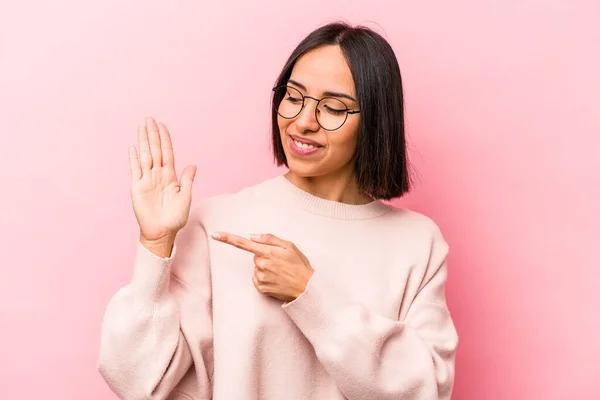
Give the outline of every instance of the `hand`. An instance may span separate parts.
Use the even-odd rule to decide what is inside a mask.
[[[173,239],[178,231],[186,225],[189,215],[192,194],[191,190],[196,170],[196,166],[185,166],[181,176],[181,181],[177,180],[174,164],[174,155],[170,135],[165,125],[161,123],[157,125],[154,119],[148,117],[145,125],[138,127],[138,142],[140,150],[139,159],[136,149],[133,145],[129,146],[129,152],[131,179],[131,194],[134,212],[140,228],[140,238],[149,242],[159,242]]]
[[[253,279],[254,286],[261,293],[287,302],[292,301],[305,291],[309,280],[314,271],[306,257],[293,243],[281,239],[271,234],[255,235],[250,235],[251,240],[230,233],[220,232],[211,234],[214,239],[255,254],[254,259],[255,265]]]

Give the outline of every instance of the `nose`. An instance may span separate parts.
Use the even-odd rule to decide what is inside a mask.
[[[309,97],[305,97],[304,102],[304,106],[300,113],[296,118],[295,123],[301,132],[316,132],[321,128],[316,118],[316,109],[318,101],[316,101]]]

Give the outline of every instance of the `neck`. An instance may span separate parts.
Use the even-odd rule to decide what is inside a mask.
[[[373,199],[360,191],[356,180],[354,174],[331,174],[319,176],[313,176],[307,177],[299,175],[290,170],[285,176],[286,179],[299,188],[318,197],[328,200],[347,204],[358,205],[367,204],[373,201]]]

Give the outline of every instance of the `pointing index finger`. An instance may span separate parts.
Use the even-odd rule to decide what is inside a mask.
[[[226,232],[214,232],[216,233],[211,233],[211,237],[216,240],[226,243],[238,248],[255,254],[261,256],[265,255],[266,246],[252,241],[248,239],[241,236]]]

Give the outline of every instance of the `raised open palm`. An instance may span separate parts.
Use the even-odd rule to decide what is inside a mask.
[[[170,135],[165,125],[161,123],[157,124],[153,118],[146,118],[145,125],[138,128],[138,136],[139,156],[134,145],[130,145],[129,152],[131,179],[131,194],[134,212],[140,228],[140,237],[148,241],[158,241],[174,237],[180,229],[184,227],[188,220],[192,196],[192,185],[196,171],[196,166],[186,166],[182,172],[180,181],[178,181],[174,165],[174,155]]]

